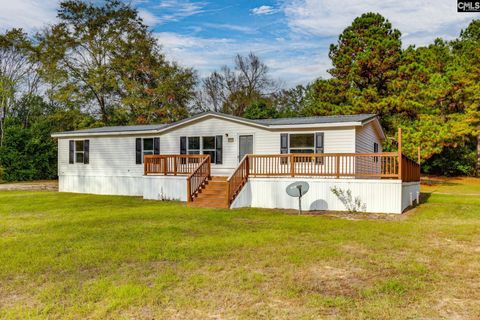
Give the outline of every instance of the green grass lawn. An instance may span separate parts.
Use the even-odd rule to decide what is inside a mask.
[[[320,318],[381,319],[433,319],[439,318],[476,319],[480,317],[480,197],[432,193],[421,206],[404,215],[384,219],[380,216],[351,219],[347,217],[299,216],[279,211],[250,209],[234,210],[190,209],[179,203],[147,201],[131,197],[85,195],[50,192],[4,191],[0,193],[0,319],[58,318],[67,319],[103,318],[121,319],[196,318],[235,318],[316,319]],[[463,188],[461,180],[457,186]]]

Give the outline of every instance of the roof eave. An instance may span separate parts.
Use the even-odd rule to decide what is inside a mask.
[[[154,130],[121,131],[101,132],[97,132],[93,133],[85,132],[75,133],[75,131],[70,132],[66,132],[52,133],[51,136],[52,138],[56,138],[79,137],[102,136],[114,136],[123,135],[121,136],[129,135],[150,134],[154,134],[160,132],[159,128]]]
[[[268,128],[271,129],[293,129],[298,128],[296,129],[309,128],[318,128],[339,127],[347,127],[362,126],[362,122],[334,122],[330,123],[319,123],[303,124],[281,125],[269,125]]]

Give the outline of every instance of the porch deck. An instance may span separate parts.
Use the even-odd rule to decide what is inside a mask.
[[[212,178],[210,159],[209,155],[149,155],[144,158],[144,175],[185,175],[187,180],[187,203],[200,202],[206,206],[210,203],[216,207],[220,206],[229,208],[250,177],[283,177],[367,179],[396,179],[405,182],[413,182],[420,181],[420,165],[399,152],[384,152],[382,153],[348,153],[326,154],[304,154],[246,155],[227,179],[216,179],[217,188],[221,181],[222,187],[217,189],[223,192],[208,192],[209,182]],[[210,199],[204,195],[211,194]],[[197,200],[202,197],[202,201]]]

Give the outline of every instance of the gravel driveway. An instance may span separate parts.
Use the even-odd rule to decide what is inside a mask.
[[[58,189],[58,181],[56,180],[43,180],[41,181],[22,182],[10,183],[0,183],[0,191],[5,190],[48,190],[57,191]]]

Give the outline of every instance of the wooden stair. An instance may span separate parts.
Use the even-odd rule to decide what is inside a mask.
[[[214,176],[201,188],[193,199],[188,205],[192,207],[219,208],[228,208],[226,200],[227,194],[227,177],[221,176]]]

